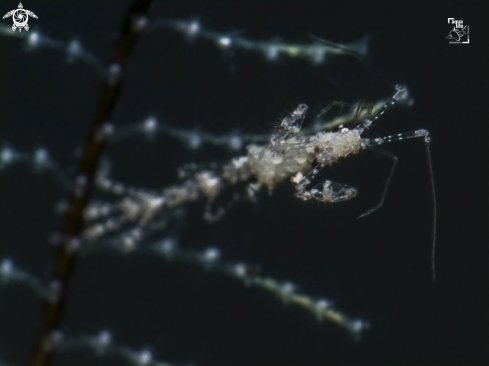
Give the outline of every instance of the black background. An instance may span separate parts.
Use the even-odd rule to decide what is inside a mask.
[[[264,274],[296,283],[301,292],[333,300],[341,311],[370,322],[371,328],[358,343],[344,331],[291,306],[262,291],[246,288],[235,280],[189,265],[169,264],[158,258],[104,254],[83,258],[77,265],[62,331],[66,335],[94,334],[109,328],[116,342],[138,350],[149,347],[158,359],[179,363],[234,365],[306,364],[310,365],[488,365],[487,200],[487,64],[487,10],[482,2],[369,2],[163,3],[155,1],[150,10],[149,19],[196,18],[213,30],[259,40],[280,39],[289,42],[310,42],[311,34],[340,44],[370,37],[368,63],[341,56],[319,66],[295,59],[273,63],[256,54],[235,50],[223,52],[206,40],[188,40],[166,28],[142,36],[135,48],[124,89],[112,120],[117,126],[132,125],[152,114],[168,125],[223,134],[238,130],[248,133],[268,134],[273,123],[304,101],[314,113],[332,101],[372,101],[392,95],[394,83],[405,84],[415,104],[390,111],[367,134],[381,136],[423,128],[431,131],[433,163],[438,199],[437,282],[431,281],[431,203],[429,179],[423,143],[417,139],[384,146],[400,159],[384,208],[358,221],[355,217],[378,202],[390,164],[388,160],[369,151],[340,163],[324,175],[359,188],[358,199],[332,206],[299,203],[287,184],[270,196],[263,194],[257,206],[243,202],[212,226],[201,221],[203,204],[190,205],[186,222],[179,232],[181,246],[192,248],[220,247],[225,260],[261,264]],[[80,61],[68,62],[64,52],[45,48],[26,52],[22,40],[1,36],[0,41],[0,97],[1,141],[23,152],[43,146],[70,175],[76,165],[75,150],[84,137],[95,108],[101,82],[97,69]],[[62,227],[62,218],[53,213],[55,204],[67,196],[50,173],[36,173],[26,164],[2,171],[1,255],[44,280],[48,280],[54,251],[48,237]],[[40,17],[29,21],[31,32],[38,29],[53,38],[66,41],[77,39],[105,65],[110,61],[128,2],[44,2],[32,1],[23,5]],[[225,162],[233,155],[224,149],[208,148],[190,152],[180,142],[160,136],[150,141],[139,135],[109,147],[108,155],[114,162],[113,177],[130,185],[157,189],[177,182],[176,167],[189,162]],[[25,364],[40,320],[40,302],[23,286],[2,287],[0,357],[9,364]],[[59,356],[56,365],[121,364],[120,359],[98,360],[84,350]],[[460,19],[470,27],[470,45],[451,45],[445,38],[451,28],[446,18]],[[0,2],[1,14],[17,7],[16,1]]]

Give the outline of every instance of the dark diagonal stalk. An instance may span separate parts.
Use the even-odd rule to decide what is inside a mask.
[[[151,0],[135,0],[131,6],[125,19],[116,51],[115,60],[110,66],[102,87],[96,112],[92,121],[84,146],[77,175],[74,182],[74,186],[69,199],[64,231],[58,242],[58,247],[55,257],[53,273],[48,287],[49,291],[43,307],[42,324],[36,341],[31,364],[37,366],[45,366],[51,363],[56,342],[60,335],[58,328],[61,321],[68,294],[70,279],[74,269],[80,242],[80,235],[83,228],[83,213],[92,191],[95,176],[100,158],[105,146],[106,138],[110,132],[111,126],[108,122],[119,97],[125,72],[125,67],[139,33],[143,30],[147,22],[146,14]]]

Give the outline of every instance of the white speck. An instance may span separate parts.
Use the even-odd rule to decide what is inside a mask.
[[[1,263],[1,271],[2,275],[7,276],[12,273],[12,272],[14,268],[13,263],[12,261],[8,259],[4,259]]]
[[[143,126],[143,131],[149,134],[153,133],[157,129],[158,125],[158,122],[156,118],[154,117],[149,117],[144,121]]]
[[[120,195],[124,193],[125,189],[123,185],[119,183],[117,183],[112,186],[113,192],[114,193]]]
[[[363,331],[368,328],[368,323],[366,323],[361,320],[354,320],[349,323],[349,326],[352,332],[358,334],[358,335]]]
[[[70,56],[75,57],[80,56],[78,55],[82,54],[83,50],[81,43],[77,40],[73,40],[68,43],[68,47],[67,51]]]
[[[273,61],[277,60],[279,53],[279,49],[277,45],[271,44],[265,48],[265,53],[268,60]]]
[[[212,247],[206,250],[204,254],[204,260],[207,262],[213,262],[219,259],[220,255],[220,253],[219,249]]]
[[[34,163],[38,165],[45,165],[49,160],[49,155],[47,150],[43,148],[39,148],[35,151],[34,156]]]
[[[201,146],[202,142],[202,138],[200,134],[196,132],[193,132],[188,135],[188,143],[189,147],[193,149],[197,149]]]
[[[113,85],[120,80],[122,69],[121,65],[118,63],[114,63],[110,65],[108,69],[108,77],[107,77],[109,85]]]
[[[283,284],[280,290],[282,295],[284,296],[288,296],[294,292],[295,291],[295,287],[294,284],[290,283],[291,282],[287,282]]]
[[[64,337],[62,332],[57,330],[52,332],[50,337],[51,339],[51,341],[54,346],[59,345],[62,341]]]
[[[310,54],[310,57],[313,63],[318,64],[318,65],[324,63],[325,59],[325,52],[324,48],[320,47],[315,47]]]
[[[11,163],[16,157],[16,153],[13,149],[9,148],[5,148],[1,151],[0,156],[0,163],[5,164]]]
[[[194,36],[200,31],[201,27],[199,22],[195,20],[191,22],[190,22],[187,27],[186,30],[187,35],[192,37],[193,36]]]
[[[112,336],[110,332],[108,331],[103,331],[97,336],[96,341],[98,345],[104,347],[108,346],[111,342],[112,340]]]
[[[222,37],[218,40],[219,45],[225,48],[231,46],[232,42],[231,38],[226,36]]]
[[[101,127],[102,127],[102,133],[106,136],[110,136],[114,133],[115,129],[115,127],[112,123],[106,122],[108,123],[104,123]]]
[[[139,32],[143,30],[146,26],[148,22],[148,21],[147,17],[143,16],[138,16],[134,18],[132,24],[133,29],[135,32]]]
[[[80,175],[76,177],[75,182],[76,186],[83,187],[87,184],[87,177],[84,175]]]
[[[38,46],[40,42],[40,37],[41,39],[39,32],[33,31],[35,32],[30,33],[28,39],[28,44],[30,47],[34,47]]]
[[[81,245],[81,242],[79,238],[71,238],[67,243],[67,250],[71,253],[78,251]]]
[[[320,321],[324,318],[325,314],[324,311],[332,306],[332,304],[331,302],[327,300],[322,299],[317,301],[314,308],[315,308],[315,312],[318,319]]]
[[[142,365],[146,365],[150,363],[152,360],[152,353],[148,350],[142,350],[137,356],[137,360],[138,364]]]
[[[175,252],[177,245],[177,243],[176,239],[172,238],[167,238],[162,240],[160,244],[159,243],[158,248],[165,256],[169,257]]]
[[[326,309],[327,308],[331,307],[331,302],[323,299],[319,300],[318,300],[316,304],[316,308],[318,311],[322,311]]]
[[[141,240],[143,236],[142,229],[140,228],[134,228],[131,232],[130,234],[132,238],[136,241],[140,241]]]
[[[232,135],[229,139],[229,144],[230,148],[234,150],[238,150],[242,148],[243,142],[241,136],[237,135]]]
[[[129,235],[127,235],[123,237],[122,240],[123,247],[125,251],[131,251],[135,249],[136,245],[136,241]]]
[[[241,277],[245,277],[246,273],[246,265],[242,263],[239,263],[234,266],[234,271],[235,275],[241,278]]]
[[[107,231],[113,231],[117,229],[120,225],[116,219],[113,218],[108,220],[107,221],[105,225]]]

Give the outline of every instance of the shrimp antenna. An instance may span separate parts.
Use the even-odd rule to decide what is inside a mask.
[[[425,146],[428,166],[430,178],[431,188],[432,201],[433,205],[432,222],[432,273],[433,281],[436,282],[435,259],[436,235],[437,227],[437,206],[435,185],[434,180],[434,176],[432,164],[431,152],[430,143],[429,139],[425,141]]]

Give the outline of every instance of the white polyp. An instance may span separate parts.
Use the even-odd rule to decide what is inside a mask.
[[[279,51],[279,49],[277,45],[271,44],[265,48],[265,52],[267,59],[271,60],[269,61],[274,61],[278,59]]]
[[[192,132],[188,134],[187,138],[189,147],[193,149],[196,149],[200,147],[202,143],[202,138],[200,134],[196,132]]]
[[[104,172],[99,172],[99,173],[96,178],[96,184],[100,189],[104,190],[108,190],[111,186],[111,184],[110,180],[106,179],[104,175]]]
[[[188,24],[186,28],[186,34],[191,37],[195,36],[200,31],[201,27],[199,22],[195,20],[189,23]]]
[[[107,346],[111,343],[112,339],[112,336],[110,332],[105,330],[104,329],[96,338],[96,340],[95,340],[98,346],[106,347]]]
[[[75,181],[75,185],[78,187],[85,187],[87,183],[87,177],[84,175],[80,175],[76,177]]]
[[[34,47],[38,46],[40,42],[40,37],[41,39],[39,32],[35,31],[31,33],[30,33],[27,40],[29,46],[34,48]]]
[[[294,284],[290,283],[291,282],[287,282],[283,284],[281,288],[282,293],[286,293],[287,294],[292,293],[295,289],[295,288]]]
[[[52,341],[53,346],[58,346],[63,340],[64,336],[62,332],[58,330],[56,330],[51,333],[50,337],[51,343]]]
[[[117,63],[114,63],[109,66],[109,71],[108,80],[110,84],[113,84],[118,81],[121,75],[122,69],[121,65]]]
[[[132,230],[130,236],[136,241],[140,241],[143,235],[141,228],[136,228]]]
[[[80,55],[83,51],[81,43],[77,40],[73,40],[69,42],[67,52],[68,50],[68,54],[72,57],[76,57]]]
[[[97,210],[98,212],[98,216],[107,216],[111,211],[111,206],[108,204],[103,204],[99,206],[98,206]]]
[[[320,64],[324,63],[325,59],[326,53],[325,49],[321,47],[314,47],[314,48],[310,55],[312,62],[316,64]]]
[[[149,117],[144,121],[143,126],[143,131],[146,133],[151,134],[155,132],[158,126],[158,122],[156,118],[154,117]]]
[[[368,323],[365,322],[361,320],[353,320],[349,322],[349,327],[352,332],[356,334],[360,334],[363,331],[368,328]]]
[[[112,185],[112,191],[115,195],[116,194],[120,195],[124,193],[124,186],[122,184],[118,183]]]
[[[81,242],[79,238],[72,238],[68,241],[67,246],[67,250],[71,253],[78,251],[81,245]]]
[[[236,263],[233,269],[234,273],[237,277],[241,278],[245,277],[247,272],[247,268],[245,264],[241,263]]]
[[[297,287],[293,284],[289,282],[285,282],[281,287],[279,291],[280,291],[280,295],[284,301],[287,301],[294,292],[296,288]]]
[[[116,229],[120,226],[117,220],[113,218],[106,221],[105,228],[108,230],[112,231]]]
[[[203,258],[206,262],[211,263],[217,261],[219,258],[221,253],[220,253],[219,249],[212,247],[210,248],[208,248],[204,253]]]
[[[39,148],[35,151],[34,156],[34,163],[37,165],[46,165],[49,160],[49,154],[47,150],[43,148]]]
[[[96,219],[100,216],[99,209],[97,206],[93,205],[90,205],[86,207],[83,213],[85,220],[92,220]]]
[[[229,147],[234,150],[239,150],[242,148],[243,144],[243,139],[238,135],[232,135],[229,139]]]
[[[60,281],[56,280],[53,280],[49,283],[48,287],[48,291],[52,294],[56,294],[56,295],[60,293],[61,289],[62,286]]]
[[[123,246],[126,251],[130,251],[134,250],[136,246],[136,242],[131,236],[127,235],[122,238],[122,242]]]
[[[11,163],[16,157],[16,153],[13,149],[9,148],[3,148],[0,154],[0,163],[5,164]]]
[[[63,340],[63,335],[60,330],[57,330],[53,331],[43,339],[43,343],[42,346],[43,350],[48,352],[53,350],[56,347],[60,345],[60,344]]]
[[[108,204],[102,204],[98,203],[93,205],[92,205],[88,211],[87,209],[85,214],[87,218],[89,218],[93,220],[98,218],[101,217],[107,216],[110,212],[110,205]]]
[[[331,302],[327,301],[328,300],[320,299],[322,300],[318,300],[315,305],[315,309],[317,316],[319,320],[322,320],[324,314],[323,313],[326,309],[331,307],[332,306]]]
[[[143,350],[136,356],[138,365],[145,365],[149,364],[152,360],[153,357],[151,351],[147,350]]]
[[[1,268],[1,274],[6,277],[12,273],[14,269],[14,266],[12,261],[8,259],[3,259],[5,260],[2,260],[0,268]]]
[[[177,247],[177,240],[174,238],[164,238],[157,246],[157,250],[159,250],[167,260],[171,260],[172,259]]]
[[[48,292],[47,294],[49,302],[54,303],[58,302],[59,301],[62,289],[62,285],[60,281],[57,280],[53,280],[49,283],[48,288]]]
[[[232,45],[232,40],[231,38],[227,36],[222,36],[224,37],[219,38],[218,43],[221,47],[226,48],[227,48]]]
[[[147,17],[140,15],[135,17],[134,18],[132,22],[132,27],[135,32],[139,32],[143,30],[147,25],[148,24],[148,20]]]
[[[86,189],[88,181],[87,177],[84,175],[80,175],[75,178],[75,186],[73,190],[73,193],[75,197],[81,197],[86,191]]]
[[[109,74],[112,75],[117,75],[121,73],[121,65],[117,63],[116,63],[109,65]]]
[[[101,126],[101,131],[105,137],[109,137],[110,136],[115,132],[115,128],[114,124],[107,122]]]

